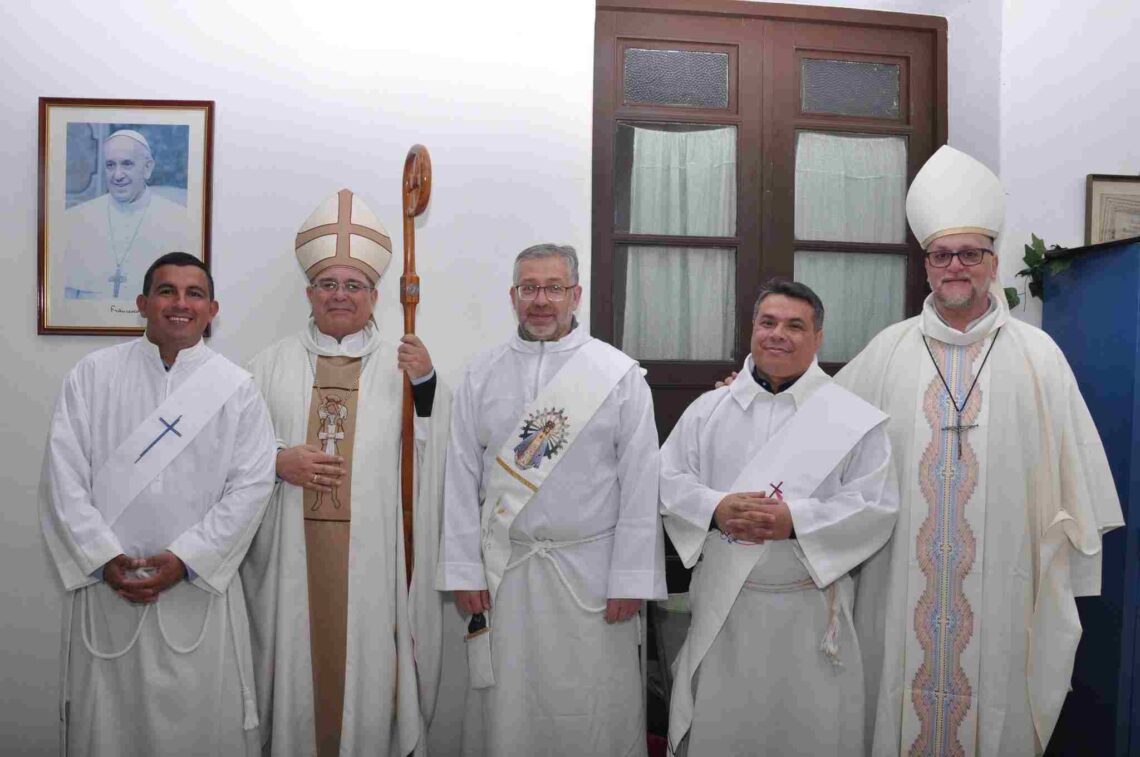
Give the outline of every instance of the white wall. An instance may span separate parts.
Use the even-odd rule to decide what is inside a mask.
[[[292,258],[293,234],[317,203],[343,186],[355,189],[387,223],[399,251],[399,182],[404,154],[414,141],[430,147],[435,171],[432,208],[417,230],[418,265],[425,284],[419,325],[446,380],[476,351],[505,337],[512,323],[506,295],[513,253],[536,240],[571,242],[584,253],[583,279],[589,282],[590,172],[594,12],[590,0],[548,3],[499,0],[487,4],[425,0],[412,4],[351,2],[197,3],[87,3],[44,0],[4,8],[0,68],[6,74],[0,121],[9,136],[0,147],[11,180],[0,189],[5,297],[0,298],[0,346],[8,359],[1,375],[0,478],[7,494],[0,533],[0,751],[47,754],[55,749],[60,594],[38,531],[35,496],[46,421],[64,372],[87,351],[116,342],[112,338],[36,336],[36,109],[38,96],[205,99],[216,100],[213,261],[221,310],[211,345],[240,361],[305,322],[302,280]],[[1078,242],[1083,215],[1083,175],[1088,172],[1136,172],[1136,155],[1122,131],[1136,105],[1123,104],[1125,52],[1106,54],[1106,39],[1125,45],[1118,23],[1050,0],[1034,2],[1055,14],[1042,20],[1008,0],[897,0],[815,3],[943,15],[950,23],[950,141],[1002,171],[1024,202],[1011,189],[1011,209],[1031,219],[1020,223],[1051,240]],[[397,268],[383,282],[378,317],[388,335],[398,334]],[[462,692],[453,692],[440,709],[451,716],[434,742],[450,745]],[[1054,181],[1065,187],[1055,208],[1032,215]],[[1003,12],[1012,51],[1003,53]],[[1001,64],[1018,75],[998,79]],[[1037,154],[1057,164],[1042,168]]]
[[[1023,266],[1024,245],[1033,233],[1050,243],[1074,248],[1084,244],[1086,175],[1092,173],[1140,175],[1140,140],[1136,129],[1140,119],[1140,100],[1135,95],[1140,58],[1136,45],[1140,31],[1140,4],[1130,0],[1090,0],[1081,4],[1056,0],[1004,0],[1001,66],[1001,173],[1008,195],[1007,223],[1001,244],[1001,270],[1006,283],[1023,290],[1025,279],[1014,276]],[[1042,303],[1034,298],[1024,310],[1015,311],[1023,319],[1040,324]]]

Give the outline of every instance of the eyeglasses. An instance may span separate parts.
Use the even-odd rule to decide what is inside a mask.
[[[953,258],[957,257],[963,266],[975,266],[982,262],[985,254],[993,254],[993,250],[985,249],[965,249],[954,252],[940,250],[926,253],[925,258],[929,265],[936,268],[944,268],[949,266]]]
[[[528,284],[524,284],[514,287],[520,300],[527,301],[532,301],[536,299],[540,291],[544,291],[548,300],[552,302],[559,302],[564,300],[568,292],[573,286],[568,287],[560,284],[555,284],[543,286]]]
[[[355,280],[349,280],[342,283],[332,279],[321,279],[313,283],[314,287],[324,293],[330,295],[336,293],[339,289],[343,288],[348,295],[353,295],[372,290],[374,287]]]

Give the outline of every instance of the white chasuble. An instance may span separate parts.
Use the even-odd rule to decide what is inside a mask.
[[[238,566],[257,527],[272,484],[274,448],[267,410],[249,376],[201,344],[181,351],[167,372],[156,347],[144,338],[87,355],[67,376],[53,416],[41,487],[41,518],[46,541],[66,590],[61,691],[61,746],[70,753],[98,755],[169,754],[198,750],[210,754],[257,753],[258,717],[253,685],[249,628]],[[101,580],[103,564],[120,553],[134,558],[159,554],[166,549],[179,556],[193,577],[164,591],[154,604],[142,606],[125,602]],[[194,393],[215,386],[227,398],[219,404]],[[122,465],[125,460],[149,469],[138,478]]]
[[[602,613],[609,598],[664,598],[663,534],[656,513],[658,454],[650,391],[632,360],[577,328],[555,342],[532,342],[517,338],[474,359],[457,393],[445,488],[445,519],[437,586],[444,590],[497,588],[492,605],[490,654],[493,685],[468,691],[462,750],[464,755],[644,755],[646,747],[637,622],[606,624]],[[595,359],[619,369],[620,376],[591,417],[579,419],[571,408],[542,402],[539,398],[587,344]],[[499,457],[532,485],[536,473],[558,459],[522,508],[502,502],[492,482],[505,471]],[[550,416],[562,410],[578,439],[562,447],[561,422]],[[581,382],[605,381],[598,370]]]
[[[885,330],[839,374],[837,381],[887,412],[902,501],[894,539],[861,570],[855,612],[868,679],[867,737],[870,754],[996,755],[1041,753],[1050,738],[1068,687],[1080,628],[1074,597],[1100,593],[1100,534],[1121,524],[1120,507],[1100,441],[1069,367],[1055,344],[1038,329],[1011,318],[1000,290],[993,290],[989,312],[963,334],[942,323],[929,297],[923,314]]]
[[[661,502],[668,532],[686,565],[700,560],[690,587],[693,620],[675,664],[669,728],[670,751],[675,754],[846,754],[858,751],[862,728],[862,667],[851,618],[852,582],[848,574],[888,540],[898,500],[889,471],[890,453],[882,413],[836,385],[815,364],[788,389],[773,396],[753,380],[751,356],[733,386],[705,394],[689,407],[662,450]],[[788,504],[797,538],[756,545],[731,542],[709,528],[716,506],[730,492],[778,491]]]
[[[267,401],[279,448],[306,444],[313,418],[321,421],[321,408],[312,408],[318,358],[363,358],[353,418],[341,421],[338,403],[325,401],[322,444],[344,442],[336,437],[351,419],[351,521],[306,519],[320,513],[337,519],[348,502],[328,496],[318,499],[299,487],[279,481],[242,570],[247,585],[254,646],[257,688],[267,753],[288,757],[317,754],[312,625],[323,620],[313,616],[306,531],[326,526],[347,536],[347,608],[344,623],[344,672],[339,751],[340,755],[423,755],[438,690],[442,644],[440,595],[431,585],[438,549],[442,475],[451,397],[438,379],[431,417],[415,417],[414,567],[410,590],[405,577],[400,496],[399,456],[404,375],[396,365],[396,346],[382,340],[373,324],[339,342],[320,333],[311,321],[307,329],[262,351],[249,366]]]

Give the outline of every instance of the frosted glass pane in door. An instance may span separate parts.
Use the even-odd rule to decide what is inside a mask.
[[[905,137],[802,131],[797,134],[796,149],[794,231],[797,240],[897,243],[905,243],[905,200],[907,185],[907,142]]]
[[[727,53],[694,51],[629,48],[624,51],[623,84],[625,102],[633,104],[651,104],[727,109],[729,98],[729,57]]]
[[[802,110],[806,113],[832,114],[898,120],[900,113],[900,66],[896,64],[843,60],[804,58],[801,64],[801,86]]]

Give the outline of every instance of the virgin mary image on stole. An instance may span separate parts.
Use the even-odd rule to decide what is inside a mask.
[[[537,469],[545,458],[553,458],[565,444],[569,423],[562,409],[548,409],[533,413],[524,421],[520,435],[521,441],[515,448],[515,463],[521,470]]]
[[[143,275],[150,263],[166,252],[181,251],[200,256],[200,244],[191,227],[187,204],[187,168],[189,144],[189,127],[185,125],[67,123],[67,171],[65,211],[61,226],[63,247],[62,296],[69,300],[125,300],[131,303],[141,291]]]

